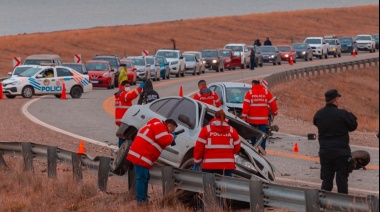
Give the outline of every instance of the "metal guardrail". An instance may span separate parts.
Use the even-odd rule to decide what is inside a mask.
[[[368,66],[379,66],[379,57],[375,57],[377,58],[372,58],[359,60],[355,61],[345,62],[333,64],[313,66],[310,67],[300,68],[273,74],[264,78],[264,79],[268,81],[269,87],[271,89],[278,84],[283,83],[297,79],[308,77],[321,76],[319,75],[325,74],[336,73],[351,69],[358,68],[365,68]]]
[[[375,212],[379,210],[379,198],[374,196],[363,197],[334,193],[317,190],[300,188],[261,182],[261,181],[229,177],[207,173],[197,172],[165,166],[165,167],[155,165],[150,172],[151,176],[150,184],[162,185],[163,195],[167,195],[177,189],[193,192],[206,193],[203,201],[206,208],[210,205],[214,204],[217,197],[241,201],[250,203],[250,211],[264,211],[264,206],[270,206],[274,207],[300,211],[314,212],[327,211],[352,211]],[[90,170],[98,172],[98,178],[97,185],[100,190],[105,191],[106,189],[111,163],[113,159],[108,157],[98,157],[92,158],[86,155],[82,155],[55,147],[33,143],[11,142],[0,142],[0,167],[7,166],[5,161],[2,155],[18,155],[23,157],[25,171],[29,171],[33,170],[33,158],[47,158],[47,169],[48,177],[56,177],[56,173],[57,160],[72,164],[73,175],[75,180],[79,181],[83,180],[82,169],[84,167]],[[128,170],[128,179],[129,189],[134,189],[134,173]]]

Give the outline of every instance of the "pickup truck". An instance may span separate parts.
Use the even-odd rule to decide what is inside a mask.
[[[169,63],[170,70],[170,74],[177,76],[175,77],[180,77],[180,76],[184,77],[185,75],[186,66],[185,64],[185,60],[182,55],[181,51],[177,49],[161,49],[156,52],[155,56],[162,56],[166,58],[166,59]]]
[[[329,44],[327,43],[326,42],[324,37],[307,37],[304,41],[304,43],[306,43],[310,45],[313,50],[313,56],[317,57],[317,58],[321,59],[324,57],[326,60],[328,57],[328,52]]]

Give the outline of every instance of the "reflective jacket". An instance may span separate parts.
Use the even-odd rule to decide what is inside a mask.
[[[206,93],[199,92],[194,95],[194,99],[211,105],[215,106],[219,108],[221,105],[221,103],[219,97],[217,93],[208,89],[208,92]]]
[[[124,91],[125,90],[120,90],[114,94],[115,98],[115,122],[117,126],[120,126],[122,118],[130,106],[132,106],[132,101],[136,98],[138,97],[142,90],[140,87],[137,88],[128,92]]]
[[[242,119],[246,121],[251,124],[268,124],[269,107],[274,115],[277,115],[277,111],[278,109],[277,104],[275,99],[269,90],[265,89],[262,85],[254,85],[251,90],[247,91],[244,98],[242,114]]]
[[[118,79],[119,83],[121,84],[123,81],[128,80],[128,77],[126,68],[122,67],[119,74]]]
[[[232,127],[225,121],[221,121],[218,117],[211,120],[209,125],[203,127],[196,142],[194,150],[194,164],[200,164],[202,161],[202,169],[217,170],[235,170],[235,163],[234,154],[236,154],[240,151],[241,143],[240,138],[236,130]]]
[[[154,163],[159,157],[164,148],[171,144],[174,138],[172,134],[168,132],[167,127],[162,121],[156,118],[153,118],[147,122],[147,124],[140,129],[130,148],[127,156],[127,160],[134,164],[146,167],[146,168],[151,169]]]

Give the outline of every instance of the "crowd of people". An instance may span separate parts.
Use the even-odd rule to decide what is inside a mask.
[[[320,175],[322,182],[321,190],[331,191],[333,187],[333,181],[335,174],[339,193],[348,193],[348,175],[353,170],[348,168],[352,160],[348,133],[354,131],[357,127],[356,117],[351,113],[337,107],[341,96],[335,88],[325,93],[326,106],[316,112],[313,123],[318,129],[320,147],[319,152],[321,168]],[[235,168],[235,162],[234,155],[239,152],[241,143],[237,130],[228,124],[225,112],[221,109],[215,113],[214,117],[200,132],[197,138],[193,154],[194,159],[193,170],[223,175],[230,176]],[[176,134],[174,132],[178,125],[173,119],[161,120],[153,117],[139,131],[130,148],[127,158],[134,166],[134,170],[136,174],[136,186],[137,200],[139,204],[147,203],[148,184],[150,177],[149,171],[164,149],[169,145],[175,145]],[[264,80],[254,79],[250,90],[245,93],[241,118],[253,127],[265,133],[268,123],[268,116],[270,111],[275,117],[278,113],[278,107],[275,98],[268,88],[268,83]],[[138,104],[147,104],[159,98],[159,94],[153,89],[153,83],[149,80],[140,83],[136,89],[130,90],[131,83],[123,76],[119,89],[115,94],[115,124],[120,127],[122,117],[132,105],[133,100],[139,97]],[[199,91],[193,95],[194,99],[219,108],[221,104],[218,94],[208,88],[205,80],[199,80],[198,85]],[[266,149],[266,140],[261,141],[260,146],[256,145],[257,138],[253,137],[250,141],[253,147]],[[119,148],[125,140],[119,138]],[[271,42],[268,37],[265,45]]]

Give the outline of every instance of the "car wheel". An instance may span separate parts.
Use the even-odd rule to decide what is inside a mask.
[[[215,71],[217,72],[221,71],[220,70],[219,66],[218,66]]]
[[[307,56],[303,59],[306,61],[308,61],[308,57]]]
[[[293,60],[293,64],[294,63],[298,62],[295,60],[297,59]]]
[[[133,141],[129,140],[126,140],[120,147],[117,152],[116,156],[111,166],[111,171],[117,175],[122,176],[134,165],[126,159],[127,154],[129,151],[130,146],[132,145]]]
[[[273,65],[277,65],[275,61],[273,64]]]
[[[312,61],[313,59],[313,57],[311,57],[310,56],[309,61]]]
[[[336,52],[334,55],[334,58],[338,57],[337,56]]]
[[[22,90],[22,94],[23,98],[31,98],[33,96],[34,92],[34,91],[33,87],[29,86],[25,86]]]
[[[224,67],[221,67],[220,70],[220,72],[224,72]]]
[[[328,59],[328,54],[325,54],[324,58],[325,56],[325,59]]]
[[[73,99],[79,98],[81,97],[83,92],[81,87],[77,86],[75,86],[71,88],[70,95]]]
[[[244,69],[245,64],[242,64],[240,68],[243,69]]]
[[[7,94],[8,95],[4,95],[9,99],[14,99],[16,96],[15,95],[11,95]]]
[[[176,77],[180,77],[180,73],[178,72],[176,75]]]

